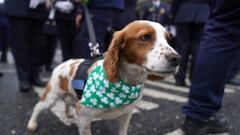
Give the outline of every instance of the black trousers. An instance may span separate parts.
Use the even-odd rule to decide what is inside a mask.
[[[180,83],[184,82],[187,73],[189,60],[190,57],[188,56],[191,56],[190,67],[190,76],[189,78],[191,82],[191,80],[194,69],[197,53],[201,39],[202,33],[203,35],[204,24],[202,23],[184,23],[180,24],[177,24],[177,43],[175,47],[177,51],[181,56],[182,57],[179,70],[175,77],[177,82],[181,82]]]
[[[37,77],[39,72],[40,64],[39,60],[41,56],[41,50],[43,46],[44,37],[43,32],[43,20],[34,19],[17,17],[10,17],[9,42],[15,60],[15,64],[17,71],[18,78],[20,82],[20,83],[25,82],[30,82],[32,78]]]
[[[60,38],[62,53],[63,57],[63,61],[65,61],[69,59],[73,58],[73,48],[75,40],[76,30],[75,22],[72,20],[57,20],[57,25],[59,38]]]

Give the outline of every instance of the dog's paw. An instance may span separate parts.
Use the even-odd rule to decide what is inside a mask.
[[[27,131],[31,132],[35,132],[37,129],[37,123],[32,121],[29,121],[27,128]]]

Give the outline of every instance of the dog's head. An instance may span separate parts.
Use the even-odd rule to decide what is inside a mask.
[[[180,55],[168,44],[169,34],[162,25],[158,23],[147,21],[135,21],[126,26],[125,28],[120,31],[115,33],[110,46],[106,54],[104,62],[104,66],[107,75],[107,79],[112,82],[117,82],[118,78],[119,59],[123,56],[128,63],[134,64],[142,68],[147,74],[151,75],[155,75],[163,77],[167,76],[167,75],[175,73],[178,67],[180,59]],[[120,58],[120,54],[122,55]]]

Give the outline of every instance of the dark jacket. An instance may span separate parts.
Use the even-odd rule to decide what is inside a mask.
[[[113,8],[123,10],[124,8],[124,0],[90,0],[89,7],[92,8],[96,7],[109,8]]]
[[[36,18],[39,19],[46,19],[48,14],[44,4],[40,5],[35,9],[30,9],[29,6],[29,1],[31,0],[5,0],[4,7],[4,12],[7,16],[18,17]]]
[[[208,0],[173,0],[172,3],[171,11],[172,13],[173,19],[175,23],[188,23],[192,22],[197,23],[204,23],[208,20],[209,16],[209,5]]]
[[[114,22],[114,26],[115,24],[114,28],[118,30],[122,29],[124,27],[131,22],[135,20],[136,20],[136,10],[137,0],[124,0],[125,2],[125,9],[121,14],[114,16],[116,17],[115,20],[117,22]]]

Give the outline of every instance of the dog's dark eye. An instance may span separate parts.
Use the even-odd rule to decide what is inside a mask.
[[[141,39],[143,41],[148,41],[152,40],[152,35],[150,34],[146,34],[142,36]]]

